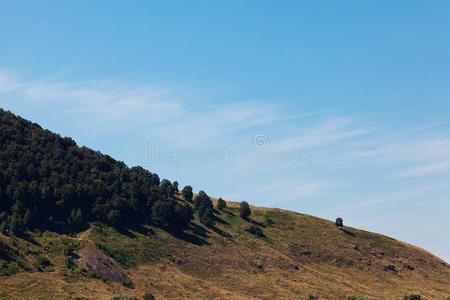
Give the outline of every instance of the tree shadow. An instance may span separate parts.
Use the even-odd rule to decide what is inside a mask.
[[[12,255],[10,253],[14,252],[13,251],[9,246],[5,244],[1,241],[0,242],[0,259],[4,260],[10,262],[8,261],[13,261],[14,259]]]
[[[127,236],[134,239],[135,238],[137,238],[137,236],[131,232],[128,228],[120,227],[116,228],[116,229],[119,233]]]
[[[196,245],[210,245],[210,243],[196,235],[188,233],[184,232],[186,231],[171,229],[165,230],[174,237],[185,241]]]
[[[211,229],[212,230],[223,237],[227,238],[232,239],[232,236],[229,234],[214,226],[210,227]]]
[[[230,225],[229,223],[224,220],[220,218],[215,215],[213,217],[214,222],[219,223],[225,225]]]
[[[262,223],[256,221],[252,219],[249,218],[245,220],[252,224],[258,226],[265,228],[266,226]]]
[[[26,234],[22,235],[21,238],[22,238],[26,241],[36,246],[40,246],[40,244],[35,240],[33,236]]]
[[[357,236],[354,234],[354,233],[342,228],[340,228],[338,229],[344,232],[344,233],[353,237]]]
[[[196,245],[210,245],[207,241],[202,238],[208,238],[208,231],[204,228],[192,223],[185,230],[177,228],[168,228],[157,226],[161,229],[167,232],[174,237]],[[140,224],[136,224],[131,227],[125,228],[123,227],[119,228],[115,228],[118,232],[131,238],[138,238],[134,233],[130,231],[130,229],[144,235],[148,235],[149,231],[151,231]],[[184,230],[192,231],[193,234],[188,233]]]
[[[222,212],[227,214],[231,216],[235,216],[233,213],[225,209],[222,211]]]
[[[195,224],[191,223],[189,229],[196,235],[206,238],[208,237],[207,233],[209,233],[208,230],[203,227],[199,226]]]

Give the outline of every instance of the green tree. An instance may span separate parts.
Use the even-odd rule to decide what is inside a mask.
[[[154,222],[162,227],[168,228],[172,224],[174,213],[174,202],[169,200],[159,200],[153,205],[152,212],[152,219]]]
[[[25,230],[25,226],[23,214],[25,210],[24,205],[22,201],[18,201],[13,205],[11,220],[9,228],[9,232],[14,235],[18,235],[22,234]],[[29,214],[29,212],[27,209],[27,214]]]
[[[251,211],[249,205],[246,201],[242,201],[240,204],[240,217],[244,219],[248,219],[251,213]]]
[[[175,207],[175,218],[174,222],[178,228],[182,228],[187,227],[190,222],[193,218],[193,211],[191,207],[187,205],[185,205],[181,203],[177,203]]]
[[[176,192],[180,191],[179,190],[179,183],[176,181],[174,181],[173,184],[172,184],[175,191]]]
[[[213,212],[212,208],[209,207],[200,213],[199,214],[200,222],[206,226],[210,227],[214,225],[214,219]]]
[[[212,202],[210,198],[204,191],[200,191],[194,200],[194,207],[200,219],[201,223],[207,226],[212,226],[214,222],[213,211],[213,206]]]
[[[175,190],[172,184],[169,180],[165,179],[163,179],[160,184],[160,186],[161,192],[169,198],[173,198]]]
[[[219,198],[217,204],[217,209],[220,210],[224,210],[227,206],[226,202],[221,198]]]
[[[191,186],[188,185],[183,188],[181,193],[182,193],[183,198],[187,201],[192,202],[193,196],[193,191]]]
[[[203,191],[200,191],[194,200],[194,207],[197,212],[202,212],[208,208],[209,208],[213,209],[213,205],[211,200],[209,196]]]
[[[81,209],[79,208],[75,210],[74,207],[71,211],[70,217],[68,219],[68,225],[71,230],[71,231],[76,232],[80,231],[82,228],[83,223],[82,220],[82,216]]]
[[[8,229],[8,225],[10,222],[10,218],[6,212],[1,212],[0,215],[0,233],[7,234]]]

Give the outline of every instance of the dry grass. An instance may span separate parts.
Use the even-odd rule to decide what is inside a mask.
[[[154,233],[150,235],[147,227],[120,233],[110,228],[95,228],[74,238],[123,249],[132,263],[122,262],[123,267],[135,285],[134,289],[127,288],[118,283],[104,282],[78,274],[72,275],[61,265],[62,257],[58,249],[71,237],[51,236],[35,237],[35,244],[20,240],[22,252],[31,247],[51,259],[53,266],[39,273],[33,269],[10,276],[0,277],[0,299],[74,299],[76,295],[94,299],[108,299],[114,295],[124,294],[141,296],[146,292],[150,292],[158,299],[305,299],[310,294],[318,296],[322,299],[342,299],[350,295],[360,295],[376,297],[380,299],[400,299],[406,294],[416,293],[422,295],[424,299],[442,299],[450,294],[450,266],[426,251],[384,236],[348,227],[339,230],[332,222],[310,216],[282,210],[252,207],[252,222],[238,218],[238,203],[229,203],[225,212],[219,212],[215,228],[206,228],[195,221],[191,229],[182,233],[169,233],[153,227]],[[254,223],[261,228],[266,237],[261,239],[244,230]],[[30,265],[35,254],[23,255],[22,260]],[[395,271],[383,271],[386,265],[395,265]],[[13,248],[10,239],[2,236],[2,240]],[[268,226],[264,222],[271,218],[273,225]],[[413,271],[405,266],[413,266]]]

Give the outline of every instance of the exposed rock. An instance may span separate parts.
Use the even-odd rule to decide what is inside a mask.
[[[89,271],[94,272],[100,277],[104,277],[113,282],[123,282],[127,277],[126,273],[116,264],[108,257],[105,255],[98,249],[90,243],[86,243],[84,247],[75,253],[80,257],[75,260],[77,264],[84,267]]]

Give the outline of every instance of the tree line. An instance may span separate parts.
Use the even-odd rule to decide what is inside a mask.
[[[193,203],[194,208],[175,197],[179,192],[178,182],[171,182],[166,179],[160,180],[159,176],[140,167],[129,168],[124,162],[114,160],[109,156],[85,147],[79,147],[71,138],[63,137],[42,128],[37,124],[0,109],[0,229],[1,233],[19,234],[28,229],[52,230],[60,232],[76,232],[86,228],[89,222],[98,221],[116,227],[147,223],[152,223],[165,228],[181,229],[187,226],[196,212],[203,225],[211,226],[214,222],[212,201],[203,190],[193,199],[192,187],[186,186],[180,192],[184,199]]]

